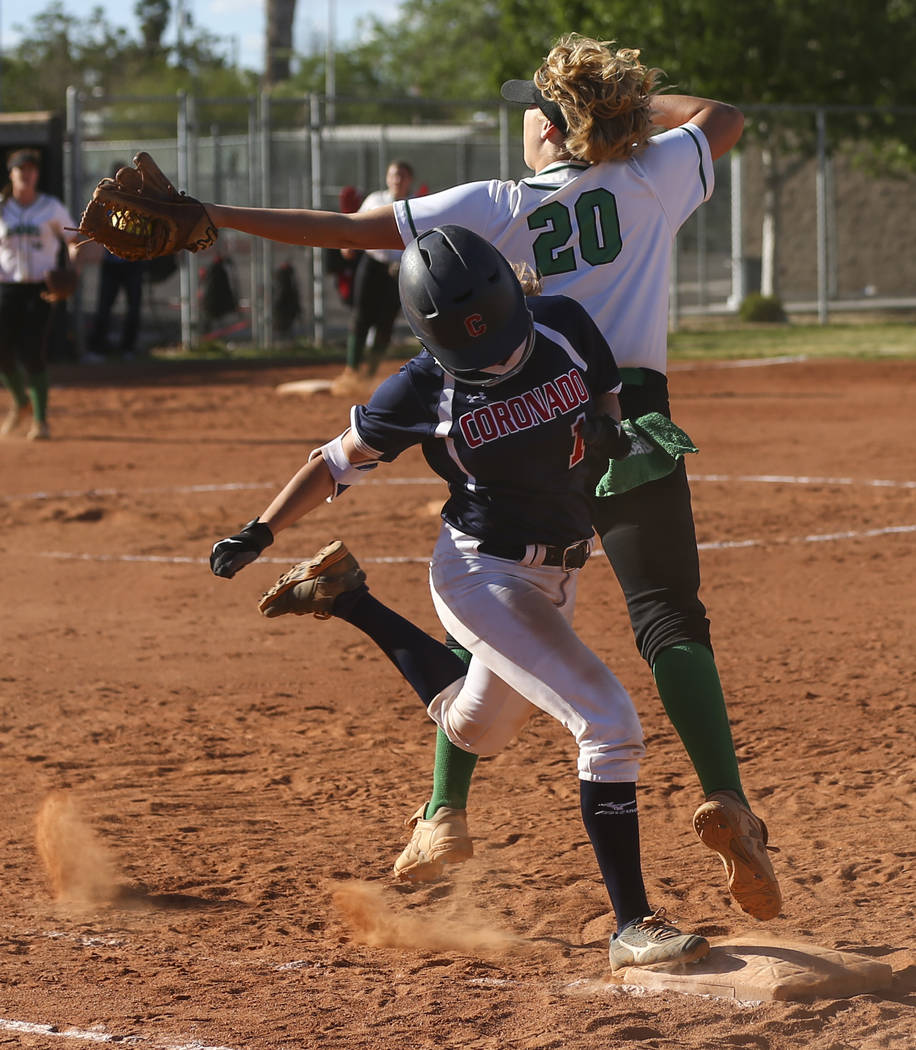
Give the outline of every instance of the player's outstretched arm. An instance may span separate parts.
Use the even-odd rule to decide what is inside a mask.
[[[217,229],[228,228],[265,239],[284,243],[317,247],[362,249],[373,248],[403,249],[404,244],[397,227],[393,206],[387,205],[362,212],[348,213],[301,209],[251,208],[207,203],[205,207]]]
[[[743,131],[744,117],[740,110],[730,104],[700,97],[671,94],[658,94],[653,97],[652,116],[655,124],[669,130],[690,122],[702,129],[707,139],[713,160],[727,153],[737,142]]]
[[[324,458],[319,455],[304,464],[300,469],[274,498],[258,519],[268,525],[274,535],[291,525],[324,502],[334,492],[334,482]]]
[[[323,447],[320,454],[314,453],[273,500],[258,519],[269,526],[274,535],[279,531],[288,527],[335,494],[336,484],[334,476],[325,457],[332,454],[327,450],[338,442],[333,442]],[[374,458],[357,447],[352,430],[347,430],[339,440],[340,452],[352,466],[373,462]]]
[[[334,491],[333,479],[322,456],[318,455],[303,466],[274,499],[262,514],[248,523],[236,534],[218,541],[213,546],[210,557],[210,569],[216,576],[232,579],[236,573],[259,557],[263,550],[274,542],[276,534],[316,507]]]
[[[259,516],[246,524],[237,534],[218,541],[211,550],[210,565],[214,575],[231,579],[239,570],[257,559],[266,547],[272,544],[278,532],[288,527],[313,510],[334,494],[337,484],[322,451],[311,457],[296,473]],[[352,465],[371,462],[372,457],[357,448],[351,431],[347,431],[338,441],[343,454]]]

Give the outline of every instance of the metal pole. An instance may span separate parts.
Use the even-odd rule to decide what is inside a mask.
[[[826,162],[826,173],[825,186],[827,245],[829,264],[828,302],[836,299],[839,294],[838,265],[836,246],[838,242],[836,204],[835,165],[833,155],[828,155]]]
[[[320,209],[322,204],[322,134],[320,104],[318,96],[311,94],[309,127],[310,143],[311,180],[310,195],[312,209]],[[325,337],[325,316],[324,293],[323,252],[319,249],[311,248],[312,292],[313,305],[312,314],[312,340],[317,345],[322,345]]]
[[[260,131],[261,135],[260,166],[261,207],[271,207],[271,187],[270,168],[271,146],[271,97],[269,91],[262,91],[260,95]],[[273,247],[272,241],[264,240],[262,247],[261,285],[262,293],[261,306],[263,321],[261,346],[268,348],[273,345],[272,281]]]
[[[213,179],[212,200],[219,201],[226,199],[223,189],[223,165],[221,136],[218,123],[212,123],[210,127],[211,144],[213,153]]]
[[[696,259],[697,273],[697,305],[702,308],[706,306],[708,301],[707,286],[707,232],[706,209],[701,206],[697,212],[697,255]]]
[[[68,147],[65,153],[65,160],[67,167],[65,175],[65,203],[71,216],[77,219],[81,212],[82,184],[82,96],[76,87],[68,86],[66,93],[66,124],[65,141]],[[82,297],[82,282],[78,282],[71,306],[73,317],[76,355],[81,358],[84,351],[84,341]]]
[[[182,347],[187,350],[193,346],[193,326],[191,310],[191,297],[190,272],[193,265],[192,258],[188,253],[182,252],[178,258],[179,267],[180,311],[180,339]],[[177,162],[179,187],[188,185],[188,127],[189,123],[188,100],[185,92],[178,92],[177,144]]]
[[[510,177],[510,167],[509,124],[508,105],[500,104],[498,111],[499,145],[499,177],[501,181],[508,181]]]
[[[817,232],[817,278],[818,322],[823,325],[828,324],[828,285],[829,275],[827,229],[826,185],[827,151],[826,116],[824,109],[818,109],[816,113],[817,147],[816,198]]]
[[[336,89],[336,21],[335,0],[328,0],[327,15],[328,24],[327,35],[325,79],[326,111],[326,122],[331,125],[336,123],[335,101]]]
[[[377,173],[376,187],[385,187],[386,183],[387,161],[388,146],[387,129],[385,125],[381,124],[378,127]]]
[[[730,197],[731,229],[731,294],[727,304],[731,310],[738,311],[747,293],[745,267],[743,224],[743,153],[738,150],[732,150],[730,156],[730,172],[731,176]]]
[[[197,152],[198,140],[196,96],[188,96],[186,100],[187,111],[186,126],[186,159],[187,169],[184,185],[192,196],[199,196]],[[196,346],[199,341],[201,333],[201,316],[199,296],[199,268],[189,255],[188,276],[189,300],[189,310],[192,344]]]
[[[254,237],[249,239],[251,252],[249,266],[249,313],[252,343],[256,346],[261,345],[263,329],[260,305],[261,299],[261,290],[259,286],[263,239]],[[257,177],[258,169],[258,103],[256,97],[249,97],[248,133],[248,195],[249,205],[257,206],[259,193]]]

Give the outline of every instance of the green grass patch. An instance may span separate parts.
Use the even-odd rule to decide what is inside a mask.
[[[673,361],[712,359],[747,359],[777,357],[853,357],[857,358],[916,357],[916,321],[832,323],[824,326],[812,323],[739,323],[734,318],[688,321],[676,332],[669,333],[669,358]],[[163,347],[152,351],[152,357],[163,361],[222,360],[301,361],[305,363],[341,362],[346,358],[343,345],[317,346],[304,340],[298,341],[267,349],[244,343],[209,342],[189,351],[178,347]],[[409,342],[389,348],[391,360],[405,360],[416,351],[416,343]]]
[[[672,361],[707,359],[748,359],[783,356],[880,358],[887,357],[916,357],[916,323],[832,323],[827,325],[809,324],[752,324],[678,330],[669,334],[669,357]]]
[[[230,361],[236,360],[241,361],[260,360],[265,362],[300,361],[307,363],[324,363],[344,360],[346,355],[345,347],[338,345],[317,346],[305,340],[300,340],[268,348],[260,347],[250,343],[230,342],[212,340],[200,343],[190,350],[180,346],[165,346],[152,349],[149,355],[154,359],[164,361],[213,361],[217,360]]]

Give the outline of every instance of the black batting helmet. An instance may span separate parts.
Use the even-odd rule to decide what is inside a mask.
[[[461,381],[477,385],[490,385],[503,381],[521,368],[535,344],[533,323],[521,286],[511,266],[494,246],[470,230],[456,225],[444,225],[423,233],[406,248],[400,262],[399,287],[404,315],[415,336],[430,352],[445,372]],[[507,368],[494,369],[504,363]]]

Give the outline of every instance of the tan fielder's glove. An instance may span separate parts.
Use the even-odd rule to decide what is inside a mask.
[[[78,277],[75,269],[68,267],[51,269],[45,276],[46,290],[41,293],[41,297],[45,300],[52,303],[64,301],[72,296],[76,290]]]
[[[197,252],[211,247],[217,240],[218,232],[203,204],[197,199],[177,191],[148,153],[140,152],[134,157],[133,166],[121,168],[114,177],[101,179],[81,218],[79,232],[123,259],[138,261],[173,254],[181,249]]]

